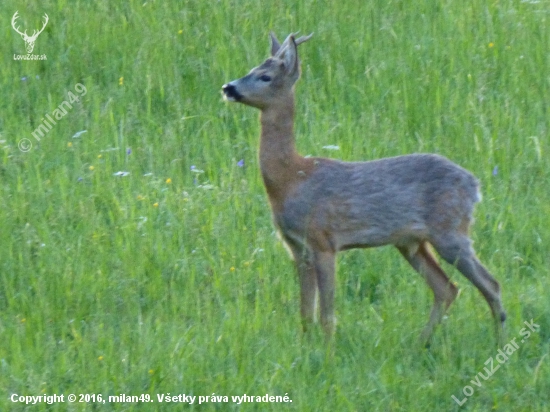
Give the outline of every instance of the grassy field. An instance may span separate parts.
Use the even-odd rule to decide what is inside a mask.
[[[5,0],[0,7],[0,411],[173,411],[177,410],[416,411],[550,411],[550,3],[546,1],[312,1],[129,1]],[[221,84],[242,76],[268,56],[268,30],[284,38],[290,31],[316,32],[300,50],[303,73],[297,88],[296,142],[301,153],[350,160],[364,160],[417,152],[438,152],[472,171],[482,182],[484,200],[477,208],[473,233],[479,257],[501,283],[508,316],[508,341],[516,337],[517,348],[486,381],[490,358],[498,360],[489,308],[477,290],[452,267],[444,266],[463,290],[426,351],[417,341],[433,300],[429,289],[393,248],[349,251],[339,256],[336,304],[339,324],[332,352],[326,348],[318,330],[305,339],[300,330],[297,281],[292,263],[274,233],[256,158],[259,130],[257,110],[221,102]],[[20,29],[38,29],[46,12],[50,22],[37,39],[33,53],[48,56],[42,61],[15,61],[14,55],[25,54],[25,44],[9,23],[18,9]],[[12,396],[65,395],[65,403],[27,405],[12,402]],[[234,403],[231,396],[288,396],[292,403]],[[109,395],[149,395],[154,402],[108,402]],[[159,402],[158,396],[195,395],[193,405]],[[49,118],[58,120],[38,141],[32,133]],[[531,320],[541,327],[527,337],[520,332]],[[67,395],[77,394],[77,403],[68,404]],[[340,146],[338,152],[322,148],[328,145]],[[91,402],[78,402],[87,393]]]

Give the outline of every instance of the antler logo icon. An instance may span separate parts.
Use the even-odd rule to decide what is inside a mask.
[[[49,17],[45,12],[44,17],[44,22],[42,28],[39,30],[34,30],[31,36],[27,35],[27,31],[21,32],[16,25],[16,21],[18,17],[18,11],[16,11],[12,19],[12,26],[15,31],[20,34],[24,41],[26,45],[26,49],[28,54],[32,53],[36,40],[38,36],[44,29],[49,21]]]

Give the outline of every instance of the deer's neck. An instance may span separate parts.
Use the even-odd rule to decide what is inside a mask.
[[[259,156],[260,164],[263,180],[273,208],[277,209],[284,201],[287,195],[304,176],[304,169],[308,160],[297,154],[293,129],[294,117],[294,97],[290,96],[278,105],[262,110],[260,117],[261,125],[261,136]]]
[[[294,116],[294,101],[288,101],[274,107],[270,107],[262,111],[260,116],[261,128],[260,155],[260,165],[263,173],[271,174],[276,172],[278,167],[287,167],[294,159],[298,155],[296,151],[294,134],[293,130]]]

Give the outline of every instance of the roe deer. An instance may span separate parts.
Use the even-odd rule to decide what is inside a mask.
[[[281,45],[271,32],[271,56],[247,75],[224,85],[222,89],[226,100],[239,102],[260,109],[261,134],[259,159],[262,176],[272,210],[274,223],[292,252],[299,276],[303,330],[315,320],[317,292],[320,296],[321,325],[329,339],[335,331],[334,301],[335,281],[335,255],[339,250],[394,245],[415,270],[422,275],[433,292],[435,299],[428,322],[420,336],[427,345],[434,329],[458,293],[458,289],[449,279],[430,252],[428,244],[432,245],[444,260],[455,266],[482,294],[490,306],[500,339],[506,316],[501,300],[499,284],[476,258],[468,233],[475,203],[481,199],[478,181],[471,173],[441,156],[433,154],[414,154],[363,162],[345,162],[323,158],[304,158],[297,153],[293,131],[294,109],[294,85],[300,75],[300,65],[296,46],[310,39],[311,35],[297,38],[291,33]]]

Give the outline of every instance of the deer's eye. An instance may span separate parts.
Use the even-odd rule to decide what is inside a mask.
[[[268,75],[263,75],[259,77],[260,80],[264,82],[268,82],[271,81],[271,77]]]

